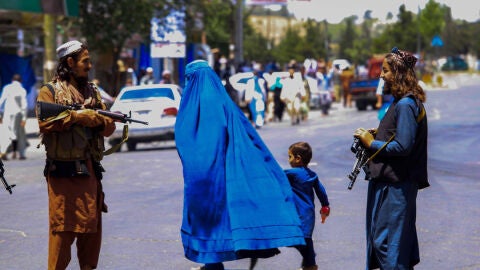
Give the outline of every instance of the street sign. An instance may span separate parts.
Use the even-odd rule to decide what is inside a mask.
[[[443,46],[443,42],[439,35],[435,35],[437,36],[434,36],[431,42],[431,46],[434,47],[441,47]]]

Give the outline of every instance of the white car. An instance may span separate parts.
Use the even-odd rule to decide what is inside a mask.
[[[181,98],[182,88],[175,84],[152,84],[148,85],[129,86],[122,89],[110,109],[111,112],[120,112],[131,116],[131,119],[148,122],[148,125],[135,122],[129,123],[116,123],[116,130],[109,138],[109,143],[114,146],[122,141],[123,125],[128,124],[128,139],[126,143],[128,151],[135,151],[138,142],[149,142],[170,140],[174,140],[174,128]]]
[[[100,93],[102,102],[107,106],[107,109],[109,109],[112,105],[114,101],[114,98],[107,93],[106,91],[101,88],[98,88],[98,89]]]

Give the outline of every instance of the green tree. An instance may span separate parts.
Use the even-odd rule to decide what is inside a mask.
[[[293,59],[297,61],[304,60],[305,56],[298,52],[297,47],[299,44],[299,40],[302,39],[299,33],[299,27],[290,26],[286,30],[285,35],[281,42],[276,46],[272,53],[274,58],[280,63],[287,63]]]
[[[234,11],[235,7],[231,1],[213,0],[188,0],[185,4],[187,7],[187,42],[192,43],[200,43],[204,41],[212,48],[218,48],[221,54],[227,55],[229,51],[229,45],[233,42],[234,20]],[[206,40],[201,40],[203,35]]]
[[[322,29],[322,27],[325,28],[323,23],[315,21],[311,19],[309,19],[302,25],[305,30],[305,36],[300,40],[301,46],[298,46],[299,50],[299,53],[303,55],[303,58],[311,58],[318,59],[322,58],[325,59],[327,55],[325,47],[327,36],[326,29]]]
[[[406,10],[405,5],[401,5],[399,9],[398,21],[387,26],[384,32],[373,40],[373,51],[378,52],[388,52],[393,47],[397,47],[400,49],[408,51],[415,52],[417,47],[418,28],[416,23],[415,16],[412,12]]]
[[[373,43],[372,39],[373,25],[377,20],[371,17],[371,11],[367,10],[364,15],[363,21],[360,25],[360,31],[359,38],[355,39],[354,41],[352,50],[350,51],[352,56],[351,60],[357,64],[365,64],[367,60],[373,55],[372,48],[372,43]]]
[[[273,42],[263,35],[255,30],[254,26],[250,22],[250,18],[259,8],[256,6],[252,6],[250,9],[244,10],[243,21],[243,51],[244,61],[254,61],[264,63],[268,62],[271,58],[272,53],[270,47]],[[266,12],[261,10],[258,12]],[[234,31],[232,31],[232,35],[234,35]]]
[[[244,59],[251,60],[264,63],[271,59],[271,53],[269,49],[268,50],[269,43],[268,39],[261,34],[257,32],[251,27],[246,27],[244,33]]]
[[[338,58],[341,58],[352,59],[356,58],[356,52],[354,49],[354,41],[357,37],[356,27],[355,26],[355,22],[357,18],[356,16],[352,16],[350,17],[349,17],[344,20],[345,24],[345,29],[342,34],[339,41],[339,51]]]
[[[471,34],[471,39],[467,40],[470,42],[470,50],[469,52],[477,56],[478,57],[480,57],[480,21],[476,21],[478,22],[468,24],[467,26],[467,30],[466,31]]]
[[[444,46],[440,50],[441,54],[445,56],[465,54],[469,53],[471,48],[474,49],[471,45],[471,41],[475,39],[472,32],[468,31],[469,27],[468,26],[469,24],[464,21],[456,22],[452,19],[450,10],[449,9],[445,16],[445,20],[446,24],[445,28],[441,36],[444,42]]]
[[[398,22],[393,25],[392,33],[395,38],[396,43],[398,48],[411,52],[415,52],[417,47],[417,41],[418,31],[416,22],[416,18],[415,14],[411,12],[406,10],[405,5],[401,5],[399,9]]]
[[[198,37],[204,34],[206,43],[212,48],[218,49],[220,55],[229,55],[229,44],[234,44],[235,38],[235,20],[236,6],[232,1],[212,0],[206,0],[200,1],[190,0],[185,3],[189,6],[187,20],[187,41],[197,43],[203,41]],[[243,15],[243,54],[246,59],[264,62],[271,56],[268,46],[270,42],[262,35],[254,30],[254,27],[249,24],[249,16],[255,11],[254,7],[248,10],[244,10]],[[202,29],[195,29],[194,25],[195,19],[201,19],[203,25]]]
[[[419,14],[418,28],[422,38],[422,43],[427,44],[432,40],[434,36],[439,35],[442,33],[445,27],[445,20],[446,8],[433,0],[429,0],[424,9]],[[433,48],[430,46],[426,46],[425,50],[426,50],[431,52]]]
[[[80,16],[78,20],[81,30],[83,36],[86,40],[90,50],[97,55],[96,72],[95,76],[102,82],[102,86],[111,93],[115,95],[121,86],[120,84],[117,61],[120,59],[120,55],[126,43],[136,36],[137,43],[142,42],[149,41],[149,37],[151,26],[150,22],[153,16],[165,16],[169,11],[166,0],[139,0],[135,1],[125,0],[116,0],[113,4],[111,0],[80,0]]]

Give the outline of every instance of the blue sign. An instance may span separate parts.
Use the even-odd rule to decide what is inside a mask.
[[[437,36],[434,36],[431,42],[431,46],[434,47],[441,47],[443,46],[443,42],[439,35],[435,35]]]

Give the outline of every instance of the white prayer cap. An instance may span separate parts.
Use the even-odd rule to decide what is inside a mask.
[[[171,75],[171,72],[169,70],[165,70],[162,72],[162,76],[169,75]]]
[[[146,72],[153,72],[153,68],[151,67],[147,67],[146,70]]]
[[[59,59],[63,57],[78,51],[81,49],[83,44],[80,42],[76,40],[72,40],[74,41],[70,41],[63,44],[56,49],[57,55],[57,56]]]

